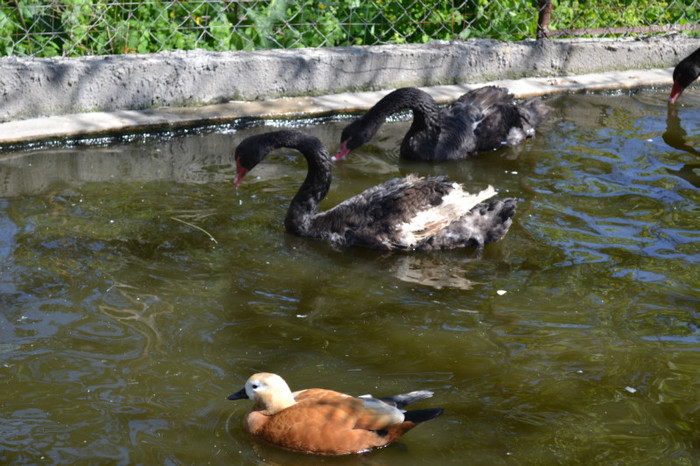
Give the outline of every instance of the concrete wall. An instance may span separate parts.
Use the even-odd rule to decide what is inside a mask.
[[[285,96],[313,96],[351,91],[389,89],[408,85],[423,86],[470,83],[535,76],[557,76],[618,70],[660,68],[671,67],[700,45],[700,39],[677,34],[638,39],[610,40],[589,40],[585,39],[512,42],[481,40],[438,42],[422,45],[306,49],[219,53],[196,51],[99,57],[36,59],[9,57],[0,58],[0,122],[22,119],[87,112],[107,112],[165,107],[196,107],[238,100],[261,100]]]

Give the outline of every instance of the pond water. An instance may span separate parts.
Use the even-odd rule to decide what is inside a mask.
[[[318,137],[333,151],[349,118],[244,123],[162,134],[0,152],[0,360],[0,461],[13,463],[220,464],[491,464],[698,464],[700,452],[700,92],[691,88],[682,96],[674,114],[667,110],[668,89],[546,98],[553,111],[534,139],[515,149],[504,149],[462,162],[435,165],[399,162],[396,149],[408,124],[405,117],[384,126],[372,142],[336,166],[331,192],[321,207],[327,208],[374,184],[404,173],[444,174],[475,189],[492,183],[503,196],[517,197],[518,209],[510,234],[478,255],[472,250],[389,254],[337,246],[285,234],[282,218],[306,171],[304,160],[292,151],[277,151],[255,168],[238,189],[233,187],[232,151],[244,137],[280,126],[295,126]],[[251,403],[225,400],[255,371],[279,372],[294,389],[318,387],[383,396],[419,389],[431,389],[436,395],[415,408],[444,406],[444,415],[417,427],[392,446],[366,455],[323,459],[282,451],[250,439],[240,424]]]

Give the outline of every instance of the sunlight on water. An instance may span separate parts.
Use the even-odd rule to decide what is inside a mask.
[[[533,141],[462,162],[436,165],[399,162],[396,149],[409,124],[404,117],[383,127],[372,142],[337,165],[325,209],[389,177],[411,173],[444,174],[475,189],[494,184],[500,195],[519,198],[514,225],[503,241],[487,246],[481,256],[465,250],[395,254],[344,248],[285,234],[282,219],[307,170],[303,159],[291,151],[277,151],[256,168],[238,189],[233,187],[232,151],[244,137],[283,125],[300,126],[334,150],[348,118],[243,124],[85,144],[0,152],[0,372],[4,385],[0,458],[4,462],[188,464],[317,464],[320,459],[284,452],[250,439],[240,425],[250,403],[226,401],[254,371],[273,371],[285,377],[293,389],[320,386],[357,394],[391,395],[416,389],[432,389],[436,395],[419,407],[444,406],[444,415],[416,428],[390,448],[337,462],[371,464],[648,464],[654,462],[695,465],[700,459],[700,94],[692,87],[670,113],[666,104],[668,90],[645,90],[622,95],[564,95],[546,99],[553,110]]]

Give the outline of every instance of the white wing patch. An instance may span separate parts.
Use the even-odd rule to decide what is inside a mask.
[[[403,422],[405,420],[404,411],[401,410],[381,400],[373,398],[370,394],[357,397],[364,401],[364,407],[369,411],[378,419],[382,418],[387,426]]]
[[[465,192],[459,184],[453,182],[452,189],[448,195],[442,198],[441,204],[419,212],[408,222],[396,225],[395,229],[399,234],[400,241],[406,248],[413,248],[419,243],[468,213],[473,207],[497,194],[494,188],[490,186],[476,194]]]

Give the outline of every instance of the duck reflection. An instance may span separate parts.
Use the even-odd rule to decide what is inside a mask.
[[[687,138],[687,132],[683,129],[676,105],[669,103],[668,106],[666,131],[662,135],[664,142],[672,148],[696,155],[700,155],[700,151],[694,147],[692,142],[688,142]],[[684,179],[696,187],[700,187],[700,177],[695,171],[700,168],[700,163],[695,164],[685,164],[678,170],[666,169],[669,173]]]

